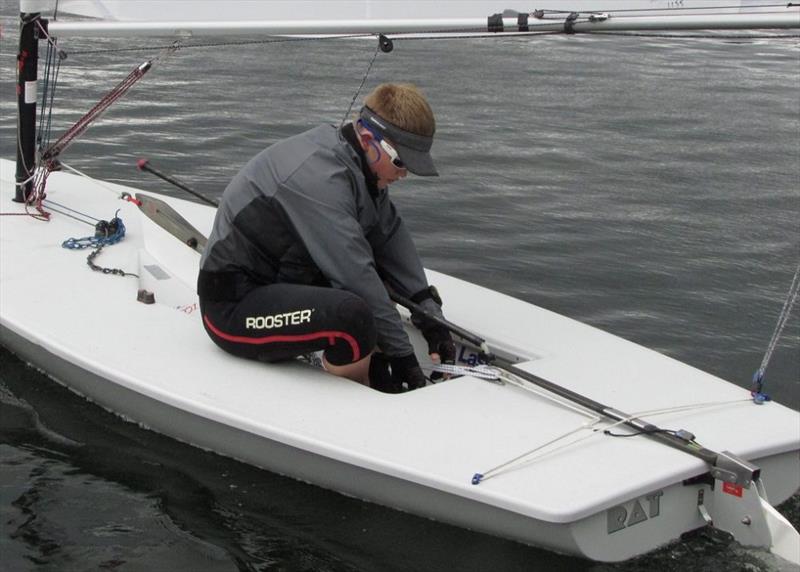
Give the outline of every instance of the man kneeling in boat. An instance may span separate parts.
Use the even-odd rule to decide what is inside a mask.
[[[441,317],[441,299],[428,284],[413,241],[389,197],[387,187],[411,172],[425,177],[438,175],[430,154],[435,128],[434,116],[423,94],[409,84],[381,84],[367,97],[356,121],[343,126],[323,125],[274,144],[251,159],[226,187],[201,263],[198,290],[204,325],[209,335],[222,349],[238,356],[272,362],[324,349],[323,366],[330,372],[391,393],[425,386],[425,379],[399,315],[387,292],[387,287],[422,306],[428,312]],[[411,317],[428,342],[432,359],[452,362],[456,352],[448,330],[418,316]]]

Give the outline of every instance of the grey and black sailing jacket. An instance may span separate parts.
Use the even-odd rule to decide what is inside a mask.
[[[238,299],[256,286],[281,282],[335,287],[355,293],[367,302],[375,318],[379,346],[390,358],[412,354],[413,349],[400,321],[399,315],[383,284],[384,280],[401,295],[410,297],[428,287],[424,271],[411,237],[390,199],[386,189],[378,189],[350,124],[341,130],[332,125],[323,125],[274,144],[257,155],[244,166],[226,188],[201,263],[199,290],[202,301],[205,291],[218,298]],[[441,310],[430,298],[420,303],[429,311],[441,316]],[[219,295],[220,288],[208,288],[208,284],[229,284],[223,297]]]

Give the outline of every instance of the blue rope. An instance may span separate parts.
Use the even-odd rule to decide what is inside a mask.
[[[99,221],[95,226],[95,235],[81,238],[70,238],[62,242],[62,247],[75,250],[90,248],[97,248],[115,244],[123,239],[125,235],[126,229],[122,220],[115,213],[115,217],[109,221]]]

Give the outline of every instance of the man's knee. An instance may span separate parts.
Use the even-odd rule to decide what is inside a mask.
[[[343,365],[357,361],[367,356],[375,347],[377,340],[377,335],[374,317],[368,304],[360,297],[345,291],[342,298],[336,305],[334,314],[337,325],[343,336],[337,339],[336,343],[326,351],[326,359],[336,365]]]
[[[375,325],[373,313],[367,303],[360,296],[350,293],[348,293],[338,304],[336,308],[336,319],[347,329],[353,331],[361,331],[375,338]]]

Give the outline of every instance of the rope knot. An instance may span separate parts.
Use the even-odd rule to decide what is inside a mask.
[[[142,201],[134,197],[127,192],[123,192],[120,196],[120,199],[130,202],[134,204],[139,207],[143,206],[142,205]]]

